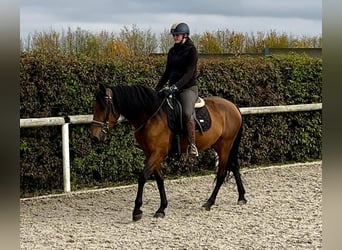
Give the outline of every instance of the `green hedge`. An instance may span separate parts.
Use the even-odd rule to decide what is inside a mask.
[[[98,82],[110,85],[123,84],[141,84],[154,87],[164,69],[165,57],[150,57],[115,60],[106,58],[100,60],[59,56],[32,55],[23,53],[20,59],[20,118],[27,118],[91,114],[94,91]],[[201,59],[199,63],[198,77],[200,96],[217,95],[233,101],[240,107],[312,103],[322,102],[322,60],[301,55],[293,55],[270,57],[251,57],[216,59]],[[298,162],[321,159],[322,116],[321,111],[258,115],[244,115],[244,130],[239,157],[242,167],[250,167],[254,165]],[[96,185],[100,186],[113,185],[135,181],[137,171],[143,168],[143,154],[133,146],[134,142],[132,130],[127,124],[120,124],[110,135],[109,139],[103,145],[91,146],[89,139],[89,125],[70,125],[70,145],[72,189]],[[39,128],[21,128],[20,149],[20,171],[21,195],[25,196],[34,193],[45,193],[59,192],[63,189],[62,170],[61,127],[41,127]],[[214,170],[211,151],[201,154],[197,170]],[[171,174],[181,172],[176,166],[168,169]]]

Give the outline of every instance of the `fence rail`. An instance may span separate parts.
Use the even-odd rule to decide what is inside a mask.
[[[70,167],[69,144],[69,124],[86,124],[91,122],[93,118],[93,115],[71,115],[73,116],[59,117],[35,118],[28,118],[20,119],[20,128],[40,127],[45,126],[62,126],[62,142],[63,164],[63,172],[64,192],[71,192],[70,181]],[[322,110],[322,103],[314,103],[312,104],[284,105],[280,106],[273,106],[251,107],[241,107],[240,110],[243,115],[262,114],[273,113],[296,112],[307,111]],[[125,120],[122,116],[119,119],[119,121]]]
[[[279,55],[293,53],[301,54],[305,54],[312,57],[316,57],[321,58],[322,56],[322,49],[323,48],[320,47],[316,48],[264,48],[262,51],[253,53],[249,52],[245,53],[246,52],[240,53],[200,53],[199,52],[198,57],[202,59],[211,58],[223,58],[241,56],[255,56],[253,57],[260,56]],[[160,56],[165,57],[167,56],[167,53],[151,53],[148,55],[156,57]]]

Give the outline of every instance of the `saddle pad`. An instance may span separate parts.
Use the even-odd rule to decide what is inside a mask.
[[[203,132],[207,130],[211,127],[211,118],[209,114],[208,110],[206,106],[203,107],[195,109],[196,116],[195,119],[196,127],[195,125],[196,130]]]
[[[174,104],[172,108],[171,109],[169,105],[165,105],[167,106],[166,110],[167,114],[168,125],[171,130],[177,134],[184,134],[186,133],[186,129],[185,124],[181,122],[180,117],[180,108],[178,103],[174,101],[173,105]],[[211,125],[211,119],[208,110],[206,106],[199,108],[195,108],[195,129],[198,131],[203,132],[209,129]]]

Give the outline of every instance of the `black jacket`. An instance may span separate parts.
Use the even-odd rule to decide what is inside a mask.
[[[176,44],[169,50],[167,58],[167,62],[165,71],[156,87],[157,92],[164,86],[167,81],[169,81],[169,86],[175,84],[179,90],[180,89],[188,88],[192,86],[196,85],[196,81],[197,67],[198,56],[196,48],[189,37],[183,44]]]

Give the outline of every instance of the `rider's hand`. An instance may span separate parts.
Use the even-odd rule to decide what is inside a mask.
[[[167,96],[168,96],[176,92],[178,89],[176,85],[173,85],[168,88],[162,90],[163,94]]]

